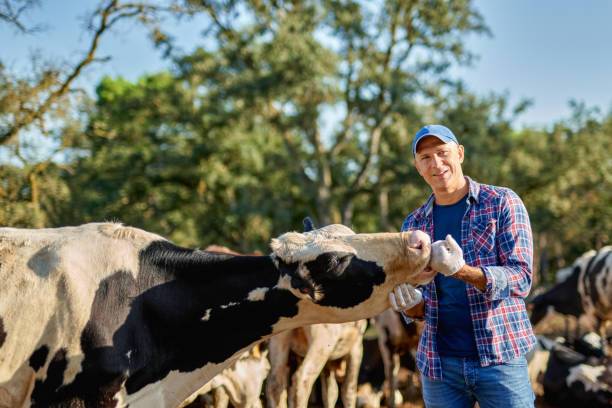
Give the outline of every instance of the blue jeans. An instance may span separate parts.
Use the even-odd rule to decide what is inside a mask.
[[[477,359],[471,358],[451,357],[441,356],[443,380],[436,382],[421,375],[423,398],[427,408],[472,408],[477,400],[480,408],[533,408],[535,398],[528,375],[526,358],[522,357],[509,361],[503,364],[481,367]]]

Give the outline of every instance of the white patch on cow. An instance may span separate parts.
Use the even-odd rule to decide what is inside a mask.
[[[584,341],[595,349],[601,349],[603,346],[603,342],[601,337],[597,334],[593,332],[588,332],[590,333],[585,334],[582,339]]]
[[[293,287],[292,287],[290,279],[287,276],[281,275],[277,283],[274,288],[277,289],[288,290],[295,296],[300,299],[312,301],[312,299],[310,295],[301,292]],[[297,274],[301,277],[307,279],[311,276],[309,270],[301,262],[298,266]],[[321,300],[323,294],[315,287],[315,300]]]
[[[556,283],[560,283],[566,280],[571,275],[573,271],[573,267],[569,267],[563,268],[558,270],[555,275]]]
[[[322,228],[304,233],[292,232],[286,233],[271,241],[271,247],[275,255],[288,262],[295,262],[300,261],[307,262],[316,259],[316,257],[325,252],[343,252],[357,254],[356,250],[341,240],[342,237],[356,234],[349,228],[340,224],[333,224]]]
[[[290,290],[292,289],[290,281],[286,276],[281,275],[277,283],[274,287],[276,289],[286,290]]]
[[[306,280],[309,280],[310,278],[310,272],[309,270],[304,263],[300,263],[298,266],[298,267],[297,271],[300,277]]]
[[[268,288],[262,288],[264,287],[261,288],[257,288],[249,292],[248,297],[247,295],[247,300],[252,301],[263,301],[268,290]]]
[[[220,306],[221,309],[225,309],[241,304],[238,302],[230,302],[230,303],[223,305]]]
[[[591,391],[596,392],[601,390],[606,392],[610,389],[607,385],[597,380],[607,368],[603,365],[597,366],[592,366],[585,364],[580,364],[569,369],[569,374],[566,378],[566,383],[569,388],[575,382],[579,382],[583,384],[587,392]]]
[[[127,354],[126,352],[126,357],[129,359],[127,360],[131,359],[132,350],[128,350]]]
[[[203,321],[208,321],[210,318],[212,309],[210,308],[208,309],[207,309],[204,315],[201,319]]]

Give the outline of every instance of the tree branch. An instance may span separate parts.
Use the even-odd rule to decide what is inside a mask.
[[[48,94],[42,103],[33,108],[21,110],[22,115],[6,130],[0,133],[0,145],[8,143],[16,137],[20,131],[35,122],[42,120],[43,116],[50,110],[53,104],[66,95],[74,81],[88,65],[104,60],[95,57],[100,40],[104,33],[111,29],[118,21],[139,16],[144,22],[148,21],[147,16],[153,12],[177,12],[174,7],[160,7],[139,3],[131,3],[119,4],[117,0],[109,0],[105,7],[98,10],[92,15],[92,22],[98,15],[99,19],[97,26],[90,22],[90,27],[94,33],[88,50],[85,55],[59,85],[56,90],[49,90],[50,86],[46,87],[43,92],[47,90]],[[33,89],[39,88],[40,82]]]
[[[37,28],[28,29],[20,20],[20,18],[24,12],[26,12],[28,9],[38,5],[39,0],[27,0],[15,11],[13,7],[10,0],[3,0],[0,4],[0,19],[12,25],[16,28],[23,33],[28,33],[35,30]]]

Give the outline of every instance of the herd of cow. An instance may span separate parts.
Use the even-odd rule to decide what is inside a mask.
[[[407,326],[389,307],[387,294],[403,281],[417,286],[429,282],[435,274],[427,268],[431,256],[429,236],[418,231],[395,233],[357,234],[343,225],[333,225],[301,233],[291,231],[271,241],[271,255],[247,256],[217,251],[180,248],[159,236],[138,229],[111,223],[96,223],[75,227],[33,230],[0,227],[0,407],[180,407],[203,405],[246,407],[306,407],[316,393],[319,405],[332,408],[340,398],[344,407],[379,405],[384,394],[388,407],[401,403],[398,381],[401,352],[414,352],[420,329],[414,324]],[[612,366],[609,359],[606,326],[612,318],[612,246],[580,256],[562,282],[529,302],[534,326],[552,309],[588,322],[599,332],[561,342],[540,336],[538,345],[531,355],[529,368],[536,391],[555,406],[574,406],[578,400],[586,406],[612,406]],[[375,326],[386,385],[364,383],[364,334],[369,321]]]

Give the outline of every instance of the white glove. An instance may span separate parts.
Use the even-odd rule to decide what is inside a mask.
[[[397,312],[401,312],[405,310],[410,309],[417,305],[421,302],[422,298],[422,293],[417,289],[411,285],[407,283],[403,283],[396,286],[393,291],[389,295],[389,300],[393,309]]]
[[[458,243],[454,240],[450,234],[447,235],[445,240],[436,241],[431,246],[431,268],[447,276],[450,276],[454,274],[466,264],[463,258],[463,252]]]

